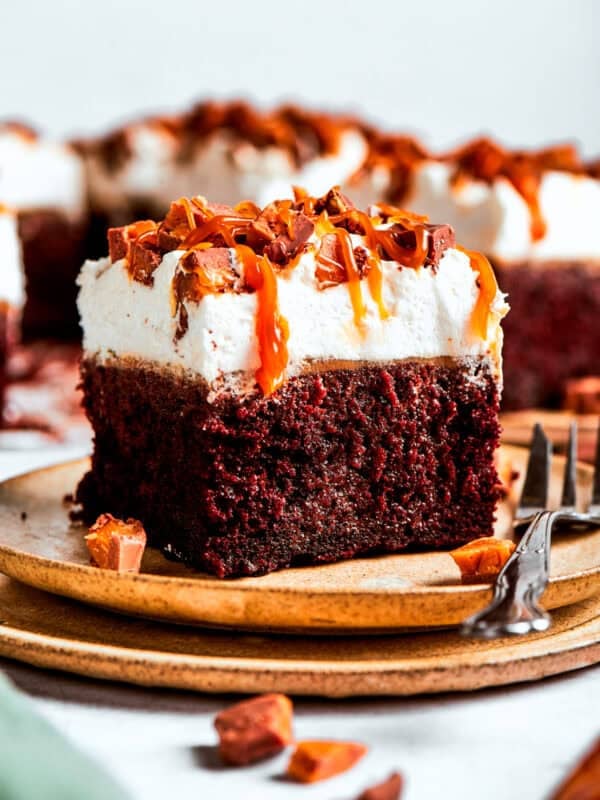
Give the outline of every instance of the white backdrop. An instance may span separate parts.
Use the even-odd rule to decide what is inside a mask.
[[[0,116],[26,118],[55,134],[100,130],[139,112],[179,109],[195,98],[246,96],[264,103],[293,97],[318,106],[357,110],[389,126],[421,133],[433,146],[444,146],[476,132],[492,132],[511,145],[534,145],[563,138],[579,139],[588,154],[600,153],[600,1],[587,0],[382,0],[376,3],[365,0],[261,0],[241,2],[234,0],[0,0]]]

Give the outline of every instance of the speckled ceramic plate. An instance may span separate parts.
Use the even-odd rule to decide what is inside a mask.
[[[222,581],[166,560],[157,550],[147,550],[140,575],[120,574],[89,567],[82,526],[70,524],[63,496],[72,492],[87,466],[86,459],[30,473],[0,484],[0,571],[34,587],[125,613],[178,622],[260,631],[334,633],[397,631],[404,628],[455,625],[485,605],[492,594],[489,586],[461,586],[457,567],[446,552],[416,553],[357,560],[319,567],[285,570],[262,577]],[[545,608],[552,609],[584,600],[600,592],[600,530],[557,538],[552,550],[552,578],[543,600]],[[504,454],[522,474],[527,452],[507,447]],[[582,499],[590,495],[591,469],[582,465],[578,470]],[[508,534],[511,513],[510,502],[500,508],[498,535]],[[555,459],[552,490],[559,494],[563,461]]]
[[[600,662],[600,597],[555,611],[552,630],[522,638],[485,642],[463,639],[453,630],[386,636],[351,637],[275,636],[214,631],[122,617],[27,587],[0,575],[0,654],[41,667],[64,670],[91,677],[130,682],[143,685],[213,692],[261,693],[271,691],[332,697],[398,695],[468,690],[534,680]]]

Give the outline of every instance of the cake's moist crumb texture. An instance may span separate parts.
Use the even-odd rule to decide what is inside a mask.
[[[499,483],[493,458],[499,439],[497,386],[488,361],[414,361],[308,373],[291,379],[271,397],[256,395],[243,401],[225,396],[208,404],[206,386],[199,381],[143,366],[118,366],[89,359],[82,364],[85,406],[96,435],[92,469],[79,485],[77,497],[89,522],[102,513],[141,519],[149,535],[149,543],[203,570],[221,577],[262,574],[283,567],[336,561],[362,554],[394,552],[410,548],[451,548],[492,533]]]
[[[559,407],[563,400],[568,380],[575,377],[600,374],[600,268],[591,268],[587,263],[573,262],[558,266],[547,263],[541,268],[536,268],[527,263],[505,267],[499,264],[494,267],[500,284],[509,297],[511,312],[503,323],[505,334],[503,356],[507,365],[503,395],[503,409],[516,409],[538,407]]]

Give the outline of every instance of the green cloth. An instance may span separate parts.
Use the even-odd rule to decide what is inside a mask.
[[[129,796],[97,765],[73,746],[41,716],[35,711],[32,703],[22,694],[15,690],[6,678],[0,673],[0,800],[129,800]]]

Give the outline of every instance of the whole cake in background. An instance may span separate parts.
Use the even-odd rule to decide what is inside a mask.
[[[485,253],[492,262],[503,290],[509,294],[512,312],[504,328],[506,377],[503,402],[505,408],[561,405],[570,378],[600,374],[600,248],[597,232],[600,215],[600,162],[585,164],[572,145],[562,145],[535,152],[509,151],[488,139],[478,139],[444,156],[434,156],[408,137],[376,137],[367,163],[344,188],[360,203],[375,193],[389,202],[402,203],[416,212],[449,222],[464,245]]]
[[[501,318],[508,310],[487,259],[456,247],[452,229],[384,204],[360,212],[337,188],[318,199],[297,188],[294,200],[276,200],[261,209],[247,201],[230,208],[198,197],[177,200],[161,222],[141,221],[109,231],[110,256],[83,265],[79,305],[84,333],[83,386],[85,407],[94,431],[93,465],[76,492],[88,522],[105,513],[141,519],[154,546],[218,577],[260,574],[284,567],[334,561],[362,554],[455,546],[491,533],[500,486],[493,458],[499,439],[498,411],[501,388]]]

